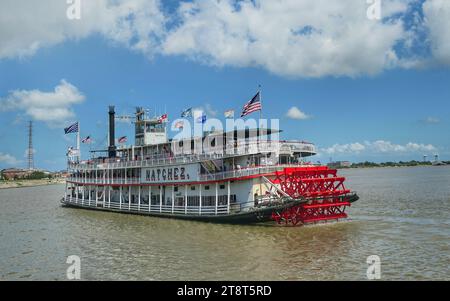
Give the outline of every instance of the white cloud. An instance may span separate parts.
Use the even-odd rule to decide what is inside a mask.
[[[159,7],[159,0],[109,0],[81,1],[81,20],[68,20],[66,12],[69,5],[63,0],[42,0],[38,1],[18,0],[2,0],[0,5],[0,58],[26,57],[34,54],[40,48],[54,45],[70,39],[75,40],[84,38],[95,33],[99,33],[112,41],[126,46],[134,50],[151,55],[157,44],[157,37],[163,33],[164,16]]]
[[[424,123],[431,124],[436,124],[440,123],[440,119],[435,117],[431,117],[431,116],[423,120]]]
[[[7,154],[0,152],[0,163],[3,163],[7,165],[16,165],[21,163],[23,162],[17,159],[13,156],[9,154]]]
[[[440,63],[450,65],[450,1],[446,0],[427,0],[423,5],[423,10],[425,18],[425,24],[429,30],[429,38],[431,42],[431,50],[435,59]]]
[[[194,59],[214,65],[251,66],[259,66],[279,75],[297,77],[318,77],[330,75],[337,76],[356,76],[362,74],[375,74],[397,63],[398,59],[393,46],[405,36],[401,21],[380,22],[372,21],[366,17],[367,3],[359,0],[339,1],[318,0],[310,1],[287,0],[277,1],[242,1],[237,4],[233,0],[215,1],[203,1],[197,0],[190,3],[183,3],[178,11],[182,24],[169,32],[162,48],[165,54],[186,55]],[[383,1],[385,13],[392,13],[406,10],[405,1]]]
[[[286,115],[289,118],[299,120],[303,120],[308,119],[311,117],[300,110],[300,109],[295,106],[292,106],[288,111]]]
[[[49,124],[59,123],[70,120],[75,116],[72,110],[72,106],[80,103],[84,101],[85,97],[76,87],[64,80],[61,80],[60,84],[54,88],[54,91],[50,92],[45,92],[38,90],[16,90],[11,92],[4,98],[0,98],[0,110],[4,111],[13,110],[17,110],[24,111],[26,115],[27,115],[38,121],[43,121]]]
[[[212,107],[213,106],[208,103],[207,103],[203,106],[194,107],[192,110],[192,115],[194,119],[200,118],[203,115],[205,115],[210,118],[212,117],[216,117],[218,113],[218,111]]]
[[[218,111],[213,108],[208,102],[205,106],[206,111],[208,115],[212,117],[216,117],[218,113]]]
[[[327,148],[321,149],[322,150],[320,151],[328,154],[343,153],[359,153],[365,150],[366,148],[363,144],[359,143],[353,143],[349,144],[336,144],[332,146]]]
[[[396,144],[389,141],[378,140],[372,142],[368,141],[361,143],[340,144],[336,144],[330,147],[321,149],[321,153],[322,152],[329,154],[343,153],[354,154],[358,154],[362,152],[371,153],[403,153],[426,152],[433,152],[437,150],[437,148],[430,144],[422,144],[410,142],[404,145]]]
[[[121,45],[152,58],[155,54],[184,56],[202,63],[217,66],[260,67],[278,75],[290,77],[355,76],[376,74],[390,68],[420,66],[420,59],[414,56],[404,58],[405,49],[397,49],[398,43],[403,42],[403,48],[412,48],[414,41],[418,41],[415,30],[405,29],[399,15],[408,12],[408,4],[415,0],[383,0],[382,13],[384,21],[369,20],[365,14],[369,5],[363,0],[332,1],[326,0],[196,0],[180,2],[177,10],[170,15],[162,6],[164,2],[160,0],[108,0],[82,1],[81,20],[70,20],[66,17],[67,3],[62,0],[2,0],[0,6],[0,59],[32,56],[40,48],[47,47],[70,40],[79,40],[97,33],[115,44]],[[429,29],[429,40],[432,46],[432,53],[439,62],[450,64],[450,0],[426,0],[423,6],[426,21],[418,20],[419,25]]]

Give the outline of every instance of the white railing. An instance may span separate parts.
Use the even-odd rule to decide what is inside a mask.
[[[148,213],[180,214],[185,215],[223,215],[228,214],[229,210],[227,205],[207,206],[189,206],[187,207],[183,206],[161,205],[150,205],[142,203],[141,204],[137,203],[119,202],[98,201],[92,200],[90,201],[81,199],[68,195],[66,199],[66,203],[78,205],[83,207],[98,208],[113,209],[125,212]]]
[[[237,169],[230,171],[215,173],[207,174],[203,174],[199,176],[200,181],[211,181],[227,179],[234,178],[239,178],[244,177],[261,174],[265,174],[272,173],[276,171],[280,171],[284,169],[287,165],[275,165],[273,166],[262,166],[258,167],[241,169]],[[288,165],[290,166],[292,167],[292,165]]]
[[[140,178],[96,178],[89,178],[73,176],[72,177],[68,177],[66,180],[70,182],[75,182],[81,184],[103,185],[124,185],[133,184],[137,185],[142,183]]]
[[[283,148],[295,152],[315,152],[315,146],[309,143],[296,141],[255,141],[230,147],[226,147],[224,153],[223,149],[215,148],[203,149],[201,154],[187,154],[179,153],[171,156],[165,155],[148,156],[137,160],[118,159],[115,161],[110,161],[110,159],[101,160],[94,160],[86,162],[69,162],[69,169],[75,169],[93,170],[98,169],[114,169],[138,167],[145,167],[163,165],[180,164],[193,163],[206,160],[210,160],[221,159],[229,157],[244,155],[250,155],[260,153],[276,152]]]

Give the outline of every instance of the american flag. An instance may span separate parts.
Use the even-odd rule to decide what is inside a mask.
[[[121,137],[118,139],[118,143],[123,143],[127,142],[127,138],[128,137],[125,136]]]
[[[91,137],[89,136],[85,137],[87,138],[82,139],[82,141],[80,142],[87,144],[91,143],[92,141]]]
[[[74,133],[78,132],[78,122],[75,123],[64,129],[65,133],[65,134]]]
[[[241,114],[241,118],[242,117],[246,116],[256,111],[260,111],[262,108],[260,96],[260,92],[258,92],[251,100],[244,105],[243,110]]]

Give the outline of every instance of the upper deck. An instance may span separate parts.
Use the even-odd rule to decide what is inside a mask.
[[[71,170],[98,170],[151,167],[198,163],[205,161],[234,158],[244,156],[258,155],[263,156],[273,153],[277,156],[282,155],[297,155],[300,157],[308,157],[316,154],[315,145],[311,143],[302,141],[248,141],[237,143],[234,147],[218,148],[203,148],[200,154],[192,152],[188,153],[184,150],[177,149],[177,147],[173,146],[173,151],[167,151],[154,155],[149,155],[144,152],[144,146],[124,149],[119,149],[118,152],[122,152],[123,156],[112,158],[100,157],[85,161],[75,162],[69,162],[68,167]],[[130,155],[135,152],[138,155]]]

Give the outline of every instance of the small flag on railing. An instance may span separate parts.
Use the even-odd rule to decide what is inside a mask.
[[[74,133],[78,132],[78,122],[75,123],[64,129],[65,134]]]
[[[123,136],[119,138],[118,141],[119,144],[126,143],[127,141],[127,136]]]
[[[81,142],[85,144],[89,144],[92,143],[92,140],[90,136],[85,137],[87,138],[82,139],[82,141]]]
[[[235,111],[233,110],[228,110],[224,112],[225,119],[226,118],[234,118]]]
[[[159,117],[158,118],[158,122],[161,123],[167,122],[168,118],[168,116],[169,115],[165,114]]]
[[[181,117],[184,118],[192,117],[192,108],[190,108],[185,110],[181,113]]]

